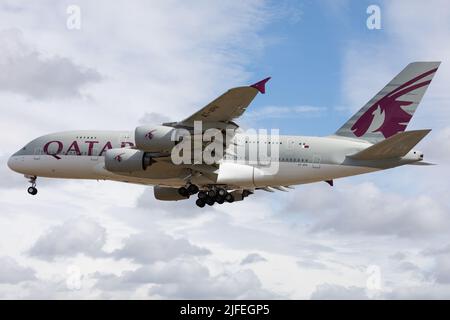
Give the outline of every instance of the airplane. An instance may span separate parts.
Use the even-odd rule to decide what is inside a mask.
[[[172,201],[185,200],[197,194],[196,205],[202,207],[242,200],[258,190],[269,191],[287,191],[297,185],[323,181],[333,186],[334,179],[378,171],[405,165],[427,165],[422,152],[412,149],[432,130],[405,130],[441,62],[413,62],[408,65],[332,135],[323,137],[305,136],[274,136],[266,137],[244,134],[235,120],[242,115],[258,93],[265,94],[268,78],[249,86],[237,87],[229,90],[197,112],[183,120],[154,126],[144,125],[129,131],[104,131],[92,130],[59,132],[45,135],[34,139],[10,157],[7,164],[13,171],[23,174],[31,184],[27,193],[37,195],[36,177],[109,180],[154,186],[154,197],[159,200]],[[215,129],[222,133],[231,132],[231,138],[225,141],[218,140],[225,150],[215,163],[197,161],[178,164],[173,161],[173,150],[183,142],[183,138],[173,138],[181,131],[192,133],[197,122],[203,125],[201,135],[208,129]],[[250,156],[249,147],[260,149],[270,144],[277,147],[277,152],[254,158]],[[201,148],[205,142],[200,140]]]

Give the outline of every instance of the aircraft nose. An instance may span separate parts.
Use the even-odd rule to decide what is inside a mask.
[[[14,156],[10,156],[7,162],[8,167],[12,170],[15,171],[16,171],[15,168],[15,163]]]
[[[8,167],[12,170],[16,172],[19,172],[20,168],[19,169],[20,165],[19,157],[15,154],[11,155],[13,156],[10,156],[7,162]]]

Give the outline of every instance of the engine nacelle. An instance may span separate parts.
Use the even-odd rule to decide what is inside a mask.
[[[177,188],[166,187],[154,186],[154,196],[157,200],[170,201],[174,201],[183,200],[187,199],[187,198],[179,194]]]
[[[113,172],[134,172],[143,171],[154,162],[148,153],[140,150],[123,148],[108,149],[105,154],[105,166],[106,170]]]
[[[140,126],[135,129],[135,139],[136,147],[142,150],[152,152],[161,152],[170,151],[175,145],[176,141],[172,141],[172,135],[176,129],[166,126]]]
[[[261,170],[250,165],[235,163],[231,163],[225,162],[220,165],[217,180],[217,184],[224,184],[233,186],[251,187],[255,187],[257,182],[259,181],[264,174]]]

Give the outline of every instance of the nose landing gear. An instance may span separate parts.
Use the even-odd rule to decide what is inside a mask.
[[[32,195],[36,195],[38,191],[36,187],[36,181],[37,177],[35,176],[31,176],[33,177],[29,177],[29,181],[31,184],[31,186],[27,189],[28,193]]]

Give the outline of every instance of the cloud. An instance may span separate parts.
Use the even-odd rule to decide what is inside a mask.
[[[450,36],[450,11],[446,0],[432,0],[426,3],[418,1],[385,1],[381,6],[381,14],[383,29],[372,31],[366,35],[373,41],[368,42],[366,37],[349,41],[345,45],[343,69],[343,79],[342,94],[352,110],[356,110],[366,102],[396,74],[409,63],[413,61],[443,61],[433,81],[416,113],[410,126],[419,125],[426,125],[434,128],[446,126],[450,115],[448,108],[444,107],[450,96],[446,87],[450,79],[450,65],[444,62],[450,53],[450,46],[447,40]]]
[[[84,254],[88,256],[99,257],[105,256],[105,253],[102,249],[106,241],[106,229],[90,218],[82,216],[76,218],[70,219],[59,225],[51,227],[45,234],[41,235],[28,252],[30,256],[37,257],[46,260],[52,260],[56,258],[73,256],[79,254]]]
[[[176,120],[172,120],[166,115],[161,114],[157,112],[146,112],[138,122],[142,125],[147,125],[152,126],[157,125],[161,125],[164,123],[172,121],[178,121]]]
[[[385,192],[371,182],[365,182],[358,184],[340,184],[332,190],[327,190],[320,186],[310,186],[304,190],[301,197],[292,197],[290,202],[287,206],[286,210],[291,212],[306,211],[312,220],[311,227],[312,232],[327,230],[336,232],[383,235],[395,235],[400,237],[415,238],[427,236],[433,236],[437,233],[446,233],[450,228],[450,224],[447,218],[448,209],[447,204],[425,194],[414,196],[406,196],[392,192]],[[334,206],[337,202],[340,206]]]
[[[450,293],[450,286],[446,285],[432,284],[423,284],[419,286],[407,286],[390,291],[384,293],[383,298],[391,300],[395,299],[398,300],[426,300],[430,299],[437,300],[447,299]]]
[[[310,269],[325,269],[327,268],[326,265],[320,262],[312,260],[305,259],[297,261],[297,265],[301,268]]]
[[[83,87],[90,83],[100,82],[101,78],[100,74],[94,69],[80,66],[74,63],[68,58],[57,56],[53,56],[47,57],[25,42],[21,32],[16,29],[4,30],[0,32],[0,68],[2,71],[0,74],[0,91],[13,93],[23,95],[30,98],[42,100],[43,99],[66,98],[81,97]]]
[[[167,215],[174,217],[180,217],[193,216],[205,214],[205,210],[203,210],[195,205],[195,197],[191,197],[188,199],[177,201],[162,201],[155,199],[154,195],[153,188],[146,188],[142,193],[136,200],[136,206],[145,210],[152,209],[152,211],[168,216]]]
[[[424,250],[423,250],[422,254],[426,256],[430,256],[445,255],[447,254],[450,255],[450,244],[446,244],[448,245],[438,247],[428,248]]]
[[[447,285],[450,284],[450,272],[449,274],[450,266],[450,254],[444,254],[446,255],[439,254],[433,261],[433,265],[431,269],[423,272],[427,279],[434,283],[443,284]]]
[[[402,261],[402,260],[406,259],[407,255],[406,253],[402,252],[396,252],[396,253],[390,256],[389,258],[393,259],[394,260]]]
[[[149,265],[142,266],[132,271],[126,271],[119,275],[97,273],[93,276],[97,279],[96,287],[105,290],[125,290],[134,289],[139,286],[146,284],[164,284],[177,283],[183,281],[191,281],[189,279],[197,279],[209,277],[209,269],[194,260],[181,258],[168,262],[159,261]]]
[[[253,299],[272,298],[277,296],[262,289],[260,281],[253,271],[247,269],[234,272],[224,272],[215,276],[211,276],[208,270],[197,266],[192,266],[189,268],[195,268],[196,272],[188,274],[189,277],[184,277],[177,282],[170,281],[165,284],[159,284],[149,289],[150,294],[155,294],[163,298],[180,299]],[[179,267],[175,266],[171,271],[175,274]]]
[[[17,263],[13,258],[6,256],[2,256],[0,259],[0,284],[17,284],[24,281],[35,280],[35,271],[31,268],[22,266]]]
[[[226,271],[215,275],[211,275],[209,269],[195,260],[190,259],[177,259],[167,262],[160,261],[153,264],[140,267],[133,271],[126,271],[118,276],[110,274],[95,274],[94,277],[98,279],[95,288],[103,290],[124,291],[135,290],[141,286],[150,285],[149,294],[160,298],[179,299],[234,299],[236,298],[249,299],[272,298],[277,296],[263,289],[257,276],[250,270]]]
[[[406,271],[411,271],[415,272],[416,271],[420,271],[421,269],[415,264],[409,261],[402,261],[399,266],[401,270]]]
[[[240,264],[242,265],[255,263],[260,262],[264,262],[268,260],[259,254],[257,253],[250,253],[242,260]]]
[[[124,240],[124,244],[122,248],[116,250],[111,254],[117,259],[130,259],[138,263],[142,263],[146,264],[158,261],[168,261],[177,257],[184,256],[201,256],[209,254],[209,250],[197,246],[190,243],[187,239],[181,238],[173,238],[172,236],[156,231],[151,231],[153,232],[134,234]]]
[[[277,296],[273,293],[265,290],[261,288],[261,283],[253,271],[249,270],[245,270],[232,273],[224,273],[214,277],[204,277],[196,278],[195,282],[191,280],[164,285],[157,285],[149,290],[151,294],[156,294],[161,297],[175,299],[272,299]]]
[[[247,111],[244,117],[250,120],[266,118],[290,118],[298,116],[301,117],[309,116],[310,117],[317,117],[323,114],[326,109],[322,107],[303,105],[298,106],[266,106],[258,109],[254,111]]]
[[[25,189],[28,185],[27,180],[23,176],[12,171],[10,169],[7,165],[8,158],[12,155],[8,154],[0,154],[0,188],[8,188],[6,189],[15,188],[21,188]]]
[[[368,299],[367,295],[364,288],[353,286],[346,287],[344,286],[332,284],[320,284],[316,289],[311,295],[311,300],[356,300],[354,299],[361,300]]]
[[[240,203],[200,210],[191,202],[163,203],[154,200],[150,188],[143,194],[143,187],[109,182],[70,181],[53,190],[41,188],[39,199],[24,196],[24,191],[8,187],[7,176],[0,194],[0,203],[9,216],[3,215],[0,225],[0,241],[9,245],[0,248],[2,255],[22,252],[32,246],[42,260],[30,259],[30,266],[39,271],[39,281],[30,280],[15,286],[9,297],[69,298],[74,297],[127,298],[131,297],[196,298],[272,298],[281,290],[289,298],[308,298],[313,291],[316,297],[365,297],[360,280],[366,276],[363,266],[378,262],[393,290],[384,297],[443,297],[450,292],[444,272],[448,266],[445,260],[437,261],[438,255],[413,255],[425,248],[438,248],[448,241],[446,191],[445,171],[439,165],[433,179],[410,168],[395,176],[389,171],[382,174],[342,180],[331,189],[325,185],[305,185],[288,194],[257,194]],[[87,128],[110,129],[134,128],[137,123],[163,122],[167,119],[180,120],[216,97],[226,88],[248,83],[253,71],[248,66],[268,67],[259,63],[264,47],[273,35],[260,33],[274,15],[265,1],[176,3],[163,1],[121,3],[78,1],[83,13],[82,30],[74,32],[65,29],[65,5],[56,6],[51,1],[8,6],[7,10],[0,9],[0,29],[15,27],[23,34],[9,43],[25,45],[22,61],[54,70],[62,64],[86,81],[75,91],[69,92],[53,84],[49,71],[41,80],[53,85],[58,93],[50,93],[44,88],[42,97],[32,83],[17,89],[0,90],[5,107],[0,126],[9,134],[3,145],[4,154],[11,153],[32,137],[52,131]],[[432,19],[433,24],[441,20],[444,27],[423,28],[425,35],[418,36],[418,30],[403,33],[404,44],[377,32],[380,43],[364,34],[364,39],[350,43],[344,38],[341,42],[352,51],[345,56],[343,95],[353,109],[360,107],[411,59],[445,55],[447,20]],[[432,103],[420,107],[411,125],[434,125],[435,120],[447,127],[445,92],[444,62],[424,100]],[[409,29],[428,20],[417,16],[428,10],[448,11],[446,3],[416,8],[417,4],[402,3],[417,11],[401,8],[401,1],[381,6],[383,18],[399,3],[397,13],[412,16],[414,22]],[[86,277],[86,291],[67,292],[64,279],[69,260],[94,277]],[[95,227],[62,226],[47,227],[76,211],[103,223],[99,230]],[[264,108],[265,116],[314,115],[316,110],[303,106],[281,105]],[[271,258],[262,263],[240,265],[242,258],[255,252],[267,252]],[[78,72],[91,65],[106,76],[99,81],[88,81]],[[443,130],[436,145],[445,160],[447,132]],[[397,252],[408,252],[406,264],[389,258]],[[127,242],[129,234],[141,235],[144,239]],[[437,118],[428,123],[422,109]],[[420,278],[412,270],[416,265],[426,277]],[[81,101],[74,98],[87,94],[94,98]],[[16,62],[15,67],[22,78],[25,73]],[[53,274],[62,275],[60,281],[54,281]],[[94,288],[88,287],[91,280],[98,281]],[[383,26],[387,32],[390,21],[385,20]],[[421,55],[426,47],[431,48],[429,54]],[[217,24],[225,15],[228,22]],[[18,186],[20,182],[11,180],[11,185]],[[401,46],[410,54],[401,54]],[[156,250],[148,241],[155,241]]]

